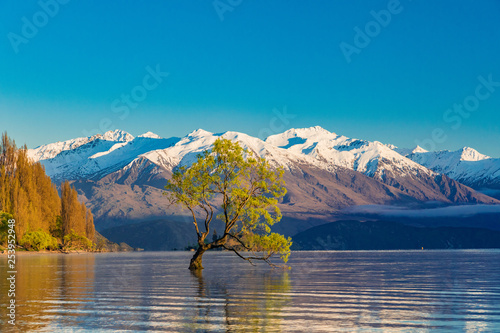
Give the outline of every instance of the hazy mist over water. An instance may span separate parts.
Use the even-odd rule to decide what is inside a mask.
[[[204,259],[205,268],[200,276],[191,273],[187,268],[192,252],[161,252],[57,255],[53,254],[18,255],[16,295],[17,310],[16,327],[12,331],[6,321],[7,284],[4,276],[1,280],[1,331],[26,332],[97,331],[236,332],[256,331],[263,332],[326,332],[367,330],[372,331],[444,331],[487,332],[500,331],[500,250],[454,250],[426,251],[375,251],[293,252],[289,262],[292,269],[288,271],[272,269],[263,263],[255,267],[229,253],[221,252],[207,253]],[[7,272],[5,255],[0,262],[0,271]]]

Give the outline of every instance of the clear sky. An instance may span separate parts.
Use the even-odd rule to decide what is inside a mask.
[[[496,0],[472,1],[324,1],[263,1],[238,0],[196,1],[178,0],[124,1],[98,0],[92,1],[60,0],[59,8],[54,6],[55,0],[5,0],[0,3],[0,131],[6,130],[19,144],[25,143],[30,147],[119,128],[136,135],[150,130],[164,137],[182,136],[198,128],[216,132],[234,130],[261,137],[293,127],[321,126],[333,132],[351,137],[391,143],[401,147],[413,147],[417,141],[424,143],[424,148],[449,149],[470,146],[488,155],[500,158],[500,2]],[[453,110],[453,104],[467,104],[467,108]]]

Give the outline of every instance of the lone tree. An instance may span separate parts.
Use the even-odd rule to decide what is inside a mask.
[[[234,252],[241,258],[253,264],[253,260],[262,260],[273,266],[269,260],[273,254],[278,254],[285,263],[290,253],[291,239],[270,231],[270,226],[281,220],[281,213],[277,205],[278,199],[284,196],[286,192],[282,169],[273,169],[265,159],[258,157],[237,143],[227,139],[220,138],[215,141],[212,151],[208,150],[198,156],[197,161],[189,167],[184,166],[177,169],[165,188],[170,204],[179,204],[188,209],[192,216],[198,240],[198,248],[191,260],[189,270],[202,270],[202,256],[208,249],[223,248]],[[225,223],[224,230],[213,237],[211,242],[207,238],[210,234],[210,225],[215,217]]]

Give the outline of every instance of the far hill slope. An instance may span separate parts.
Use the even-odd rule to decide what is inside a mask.
[[[292,249],[299,250],[391,250],[414,249],[459,249],[500,248],[500,231],[494,231],[486,229],[472,228],[442,227],[433,228],[427,227],[415,227],[401,224],[396,222],[378,221],[365,222],[353,221],[338,221],[311,228],[294,236]]]

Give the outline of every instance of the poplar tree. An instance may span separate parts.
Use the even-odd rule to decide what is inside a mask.
[[[8,137],[7,133],[3,133],[0,142],[0,213],[4,216],[13,216],[16,221],[15,227],[17,242],[25,244],[27,248],[40,248],[39,244],[31,244],[38,239],[46,239],[51,244],[56,244],[54,237],[64,240],[64,236],[73,230],[78,236],[89,238],[93,240],[95,232],[92,214],[83,203],[79,203],[76,190],[70,186],[68,182],[63,183],[61,193],[63,200],[59,196],[56,186],[46,174],[43,166],[39,162],[35,163],[28,158],[26,145],[17,149],[15,142]]]
[[[67,180],[61,184],[61,192],[62,212],[61,216],[62,220],[62,237],[63,237],[73,232],[77,235],[93,239],[95,232],[91,211],[86,208],[85,204],[78,201],[77,192],[69,183]]]
[[[86,209],[86,237],[91,240],[93,240],[95,236],[95,228],[93,220],[93,216],[90,210],[91,209]]]

